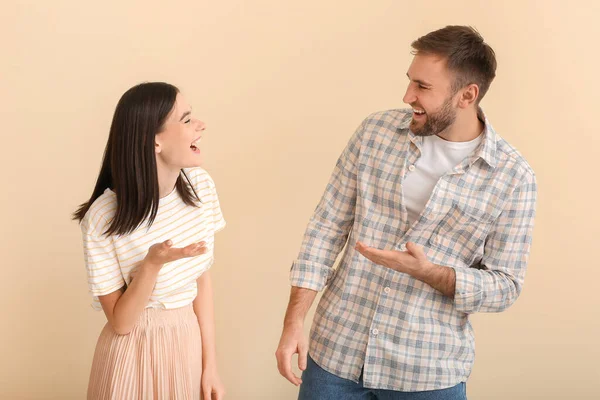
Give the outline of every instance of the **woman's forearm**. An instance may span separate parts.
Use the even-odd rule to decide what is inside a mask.
[[[193,305],[199,323],[202,339],[203,368],[216,368],[216,347],[215,332],[214,313],[213,292],[210,272],[206,270],[197,281],[198,293]]]
[[[108,319],[116,333],[124,335],[130,332],[141,314],[147,305],[155,284],[161,266],[149,265],[144,260],[138,268],[138,271],[128,287],[120,296],[112,308],[112,313],[106,313]],[[106,312],[106,308],[103,303],[103,307]]]

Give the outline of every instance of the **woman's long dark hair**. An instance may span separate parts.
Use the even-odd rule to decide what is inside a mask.
[[[114,114],[100,172],[93,193],[88,201],[80,205],[73,215],[73,219],[81,221],[93,203],[108,187],[116,193],[117,201],[116,213],[105,233],[120,235],[130,233],[138,227],[148,218],[148,227],[152,224],[157,214],[159,203],[159,194],[155,147],[155,135],[161,131],[166,120],[173,108],[179,91],[175,86],[160,82],[138,84],[125,92],[119,101]],[[196,206],[199,199],[183,170],[176,182],[176,190],[186,204]]]

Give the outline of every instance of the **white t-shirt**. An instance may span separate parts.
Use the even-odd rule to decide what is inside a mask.
[[[409,224],[413,225],[424,209],[439,178],[446,174],[459,164],[479,146],[484,136],[480,134],[476,139],[466,142],[451,142],[443,139],[436,135],[424,137],[421,148],[421,156],[415,164],[415,169],[406,176],[403,185],[403,195],[408,214]]]
[[[160,200],[157,215],[149,230],[145,221],[132,234],[104,236],[116,210],[116,194],[108,189],[94,202],[86,214],[81,224],[83,238],[84,254],[90,292],[94,296],[92,306],[96,310],[102,310],[98,297],[111,293],[131,282],[130,273],[146,255],[151,245],[171,239],[174,247],[183,247],[192,243],[203,241],[207,244],[208,252],[198,257],[186,258],[165,264],[159,273],[147,307],[170,309],[190,305],[198,293],[196,279],[204,272],[209,269],[214,261],[213,251],[214,234],[225,226],[213,180],[203,168],[193,168],[184,170],[202,202],[197,208],[185,204],[176,190]]]

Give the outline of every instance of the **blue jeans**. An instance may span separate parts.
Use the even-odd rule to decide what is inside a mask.
[[[372,389],[365,388],[363,384],[362,373],[358,383],[345,379],[339,377],[326,371],[316,364],[309,355],[306,369],[302,374],[302,382],[300,389],[298,400],[417,400],[466,400],[466,387],[465,383],[460,383],[453,387],[444,389],[418,392],[403,392],[390,390]]]

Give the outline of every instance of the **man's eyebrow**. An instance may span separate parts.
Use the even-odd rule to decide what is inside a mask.
[[[421,85],[426,86],[433,86],[429,83],[418,79],[411,79],[407,72],[406,76],[410,79],[410,80],[415,82]]]

